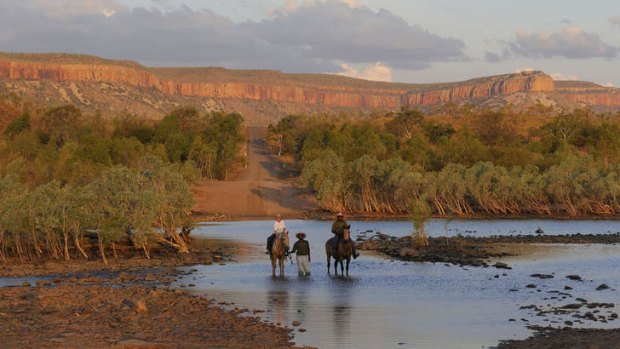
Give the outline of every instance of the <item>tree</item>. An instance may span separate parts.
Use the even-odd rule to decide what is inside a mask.
[[[320,156],[306,165],[302,173],[302,182],[317,192],[317,198],[322,206],[332,211],[342,211],[346,209],[350,185],[346,171],[346,166],[342,159],[331,150],[327,150]]]
[[[191,209],[193,205],[193,197],[189,186],[181,174],[172,165],[166,165],[153,156],[142,158],[139,165],[139,173],[146,180],[144,184],[152,189],[152,201],[154,204],[154,221],[159,230],[165,234],[166,241],[159,240],[174,247],[180,252],[190,252],[184,240],[179,234],[179,230],[183,226],[191,223]]]
[[[397,112],[392,120],[386,124],[386,129],[390,132],[396,135],[405,141],[411,138],[417,130],[421,128],[424,121],[424,114],[420,111],[416,109],[408,109],[404,107],[398,112]]]
[[[43,130],[57,146],[59,148],[70,139],[76,136],[77,131],[80,126],[80,120],[82,115],[81,110],[72,105],[67,105],[59,107],[53,108],[49,110],[42,116],[41,121]]]
[[[93,216],[92,220],[95,224],[98,238],[99,253],[103,261],[107,264],[105,249],[110,245],[116,256],[115,244],[128,234],[132,235],[136,231],[145,236],[150,233],[152,224],[154,220],[157,207],[155,191],[148,179],[125,167],[117,166],[103,172],[99,178],[90,184],[88,188],[96,199],[89,205]],[[147,242],[143,239],[139,239],[142,244]]]
[[[425,227],[426,223],[431,217],[431,210],[425,198],[418,198],[412,200],[409,205],[409,212],[410,218],[413,223],[413,243],[414,247],[424,247],[428,246],[428,239],[425,232]]]
[[[31,126],[30,125],[30,113],[25,113],[21,116],[16,118],[10,122],[4,131],[4,135],[10,138],[24,131],[30,130]]]

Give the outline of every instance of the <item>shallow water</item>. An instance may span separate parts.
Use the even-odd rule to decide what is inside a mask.
[[[613,289],[620,289],[620,246],[584,245],[544,246],[544,254],[538,253],[505,260],[514,270],[501,270],[493,268],[466,268],[427,263],[405,263],[366,253],[351,265],[350,277],[346,278],[327,275],[325,265],[324,241],[329,237],[330,222],[312,221],[287,221],[291,233],[305,231],[312,246],[312,276],[303,279],[296,275],[296,266],[287,263],[286,277],[272,279],[268,257],[262,253],[264,241],[273,226],[271,221],[247,221],[201,225],[194,233],[218,239],[234,240],[257,245],[250,253],[240,258],[240,262],[224,266],[192,267],[199,271],[179,279],[176,286],[191,284],[197,285],[187,289],[226,302],[235,302],[234,306],[267,311],[258,315],[268,320],[290,326],[293,320],[301,321],[307,332],[296,332],[295,340],[298,345],[310,345],[322,348],[482,348],[496,345],[500,339],[525,338],[531,333],[525,326],[531,324],[560,326],[566,318],[538,317],[518,307],[530,304],[544,305],[573,303],[570,298],[561,301],[549,299],[548,291],[562,291],[566,284],[575,288],[569,294],[592,301],[620,303],[620,297],[616,291],[594,291],[597,285],[605,283]],[[603,233],[620,231],[620,223],[615,221],[487,220],[450,221],[446,230],[445,220],[432,220],[427,229],[431,236],[465,234],[478,236],[531,233],[540,226],[547,234],[584,233]],[[353,237],[369,229],[395,235],[404,235],[411,231],[411,223],[402,221],[351,222]],[[555,273],[555,279],[541,280],[530,277],[534,273]],[[577,282],[566,279],[567,274],[580,274],[585,281]],[[613,321],[607,324],[595,323],[581,326],[616,327]],[[524,288],[529,283],[537,284],[537,289]]]

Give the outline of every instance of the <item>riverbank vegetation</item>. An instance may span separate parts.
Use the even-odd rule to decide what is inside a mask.
[[[322,207],[331,211],[343,210],[368,213],[411,214],[410,209],[429,206],[434,214],[444,216],[503,215],[569,216],[576,217],[588,215],[607,216],[617,215],[620,211],[620,126],[618,115],[594,113],[586,109],[552,114],[547,110],[542,116],[533,116],[505,108],[501,110],[471,109],[456,111],[450,116],[428,116],[417,110],[404,109],[381,118],[362,120],[343,117],[312,118],[301,116],[288,116],[270,127],[270,141],[274,148],[294,156],[304,183],[314,190]]]
[[[99,257],[106,263],[109,255],[115,256],[120,245],[138,250],[149,258],[150,246],[155,243],[180,252],[188,252],[185,238],[191,225],[191,210],[193,203],[191,185],[197,178],[225,179],[237,160],[242,140],[242,117],[237,114],[214,113],[202,114],[192,108],[179,108],[158,121],[149,121],[126,115],[116,118],[105,118],[100,115],[85,115],[72,104],[40,111],[25,109],[5,126],[0,139],[0,261],[6,263],[12,258],[25,259],[49,258],[62,259]]]

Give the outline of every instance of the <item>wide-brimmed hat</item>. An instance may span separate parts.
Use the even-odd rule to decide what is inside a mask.
[[[298,239],[302,239],[306,237],[306,234],[302,232],[298,232],[296,235],[296,236]]]

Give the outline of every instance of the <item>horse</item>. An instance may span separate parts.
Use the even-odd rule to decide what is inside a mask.
[[[346,261],[346,276],[350,275],[349,274],[349,266],[352,254],[353,254],[353,243],[350,238],[350,232],[349,228],[345,228],[343,233],[343,237],[338,241],[337,248],[334,255],[332,239],[334,239],[337,237],[334,237],[326,241],[325,246],[326,253],[327,259],[327,263],[328,273],[330,273],[331,258],[334,258],[334,269],[336,274],[338,274],[337,271],[338,263],[340,263],[341,270],[341,274],[344,274],[345,269],[344,264],[345,259]]]
[[[275,238],[272,246],[270,252],[270,256],[272,267],[272,276],[276,277],[276,261],[280,262],[279,263],[280,269],[280,276],[284,276],[284,270],[286,254],[289,248],[289,240],[288,231],[283,232],[280,236]]]

